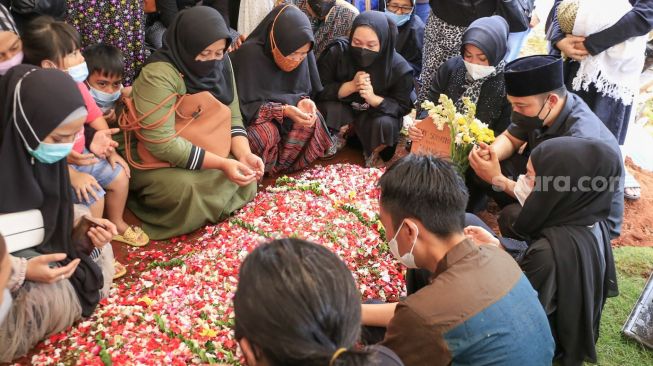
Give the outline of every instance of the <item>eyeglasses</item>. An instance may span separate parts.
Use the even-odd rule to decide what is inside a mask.
[[[413,6],[401,6],[390,3],[386,4],[386,9],[394,13],[399,14],[408,14],[412,13],[413,9]]]

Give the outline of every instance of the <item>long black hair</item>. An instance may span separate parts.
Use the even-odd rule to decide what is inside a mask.
[[[329,365],[336,351],[342,348],[348,349],[333,360],[332,365],[366,365],[371,355],[355,347],[359,339],[361,326],[361,308],[360,295],[351,273],[343,262],[325,247],[299,239],[280,239],[261,246],[248,255],[241,267],[239,283],[234,301],[236,338],[240,340],[244,337],[252,344],[257,358],[263,358],[271,365],[287,365],[320,366]]]

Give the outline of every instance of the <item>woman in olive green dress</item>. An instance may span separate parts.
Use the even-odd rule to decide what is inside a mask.
[[[223,158],[198,146],[180,136],[158,144],[144,142],[145,148],[157,159],[171,164],[172,168],[161,168],[150,170],[132,169],[128,207],[143,223],[143,227],[152,239],[163,239],[190,232],[208,223],[214,223],[223,219],[253,199],[256,193],[256,181],[262,177],[264,168],[262,160],[252,153],[249,146],[239,107],[236,86],[229,57],[225,54],[230,42],[229,30],[220,14],[210,7],[195,7],[180,12],[167,32],[163,48],[151,56],[133,85],[132,96],[138,115],[144,115],[153,110],[157,111],[146,117],[141,125],[154,124],[166,116],[175,103],[174,98],[156,110],[157,106],[172,94],[182,95],[208,91],[231,111],[231,152],[229,158]],[[175,134],[175,114],[171,112],[164,124],[154,129],[143,129],[139,132],[148,140],[163,140]],[[130,149],[135,160],[139,159],[134,144]]]

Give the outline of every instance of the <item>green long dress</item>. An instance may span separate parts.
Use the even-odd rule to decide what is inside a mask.
[[[183,137],[178,137],[166,143],[158,144],[145,144],[148,150],[158,159],[172,163],[175,167],[150,170],[131,169],[130,190],[127,206],[143,223],[143,228],[150,238],[157,240],[164,239],[191,232],[208,223],[215,223],[225,218],[254,198],[256,193],[256,183],[241,187],[234,183],[220,170],[190,170],[186,168],[194,145]],[[180,73],[172,64],[164,62],[155,62],[144,67],[133,85],[132,96],[137,110],[141,115],[151,110],[172,93],[185,94],[186,88]],[[174,134],[174,113],[163,126],[154,130],[141,130],[145,138],[157,140]],[[229,105],[232,115],[232,129],[243,129],[243,124],[234,80],[234,101]],[[160,120],[172,106],[175,101],[171,101],[143,122],[147,125]],[[131,148],[133,157],[138,157],[134,144]]]

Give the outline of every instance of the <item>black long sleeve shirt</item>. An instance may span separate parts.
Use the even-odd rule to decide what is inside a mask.
[[[613,46],[623,42],[633,37],[645,35],[653,29],[653,0],[629,0],[634,7],[612,26],[601,31],[586,37],[584,44],[586,48],[591,55],[595,55],[600,53]],[[555,0],[552,10],[553,14],[551,27],[548,37],[553,46],[559,41],[566,36],[561,30],[558,22],[556,9],[558,5],[562,0]]]

